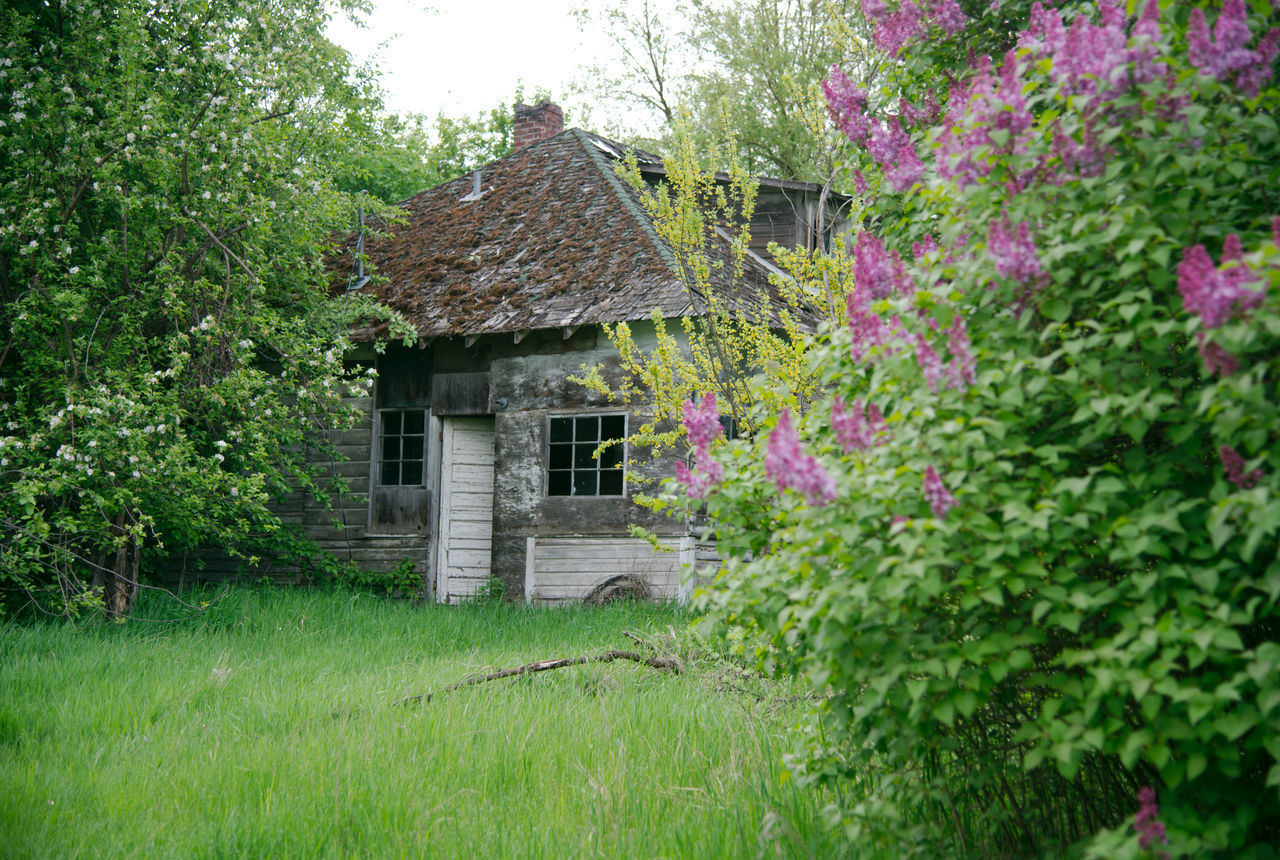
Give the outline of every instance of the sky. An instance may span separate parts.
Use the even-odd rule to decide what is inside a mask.
[[[563,102],[567,86],[581,64],[597,61],[610,53],[603,35],[581,33],[570,10],[589,0],[378,0],[364,30],[357,28],[339,12],[330,26],[330,37],[351,52],[357,62],[372,60],[382,69],[388,109],[395,113],[473,115],[510,101],[521,81],[527,94],[542,89]]]

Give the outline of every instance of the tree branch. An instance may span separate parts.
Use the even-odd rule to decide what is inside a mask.
[[[682,671],[680,664],[675,658],[657,657],[648,657],[634,652],[614,650],[610,650],[601,654],[581,657],[538,661],[513,668],[482,675],[472,675],[441,690],[440,694],[494,680],[590,663],[607,663],[619,660],[626,660],[643,664],[653,668],[678,674]],[[424,700],[430,702],[435,693],[428,693],[404,698],[395,704],[401,705],[412,704]]]

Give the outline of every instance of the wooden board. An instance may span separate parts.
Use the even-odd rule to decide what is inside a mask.
[[[492,525],[494,481],[494,418],[443,418],[441,450],[441,496],[438,541],[436,596],[440,602],[456,602],[470,596],[489,579],[491,569]]]
[[[562,536],[527,538],[525,596],[527,602],[548,605],[586,598],[599,586],[620,575],[632,576],[644,581],[653,596],[659,599],[683,599],[685,594],[681,587],[683,563],[689,560],[681,539],[671,537],[663,542],[673,551],[657,551],[646,541],[624,536]]]

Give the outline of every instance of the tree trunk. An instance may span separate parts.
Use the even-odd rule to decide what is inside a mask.
[[[111,531],[116,540],[115,553],[106,552],[99,557],[93,580],[93,589],[101,596],[103,612],[113,620],[128,617],[138,597],[140,556],[137,535],[127,528],[127,512],[122,511],[117,517]]]

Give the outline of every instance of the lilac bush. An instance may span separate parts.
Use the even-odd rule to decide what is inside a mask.
[[[810,410],[779,415],[772,431],[725,446],[723,481],[706,506],[727,565],[702,601],[713,613],[773,638],[759,657],[768,668],[805,675],[823,695],[822,724],[795,770],[800,779],[839,784],[843,802],[832,815],[867,856],[1135,857],[1139,855],[1265,857],[1280,840],[1280,311],[1280,92],[1273,77],[1280,11],[1230,0],[1216,8],[1146,2],[1054,6],[1001,0],[958,4],[867,0],[861,6],[889,65],[883,91],[866,93],[837,68],[824,84],[830,116],[854,152],[849,175],[873,229],[853,238],[846,326],[820,333],[809,355],[826,388]],[[808,505],[768,491],[769,484],[806,495]]]

